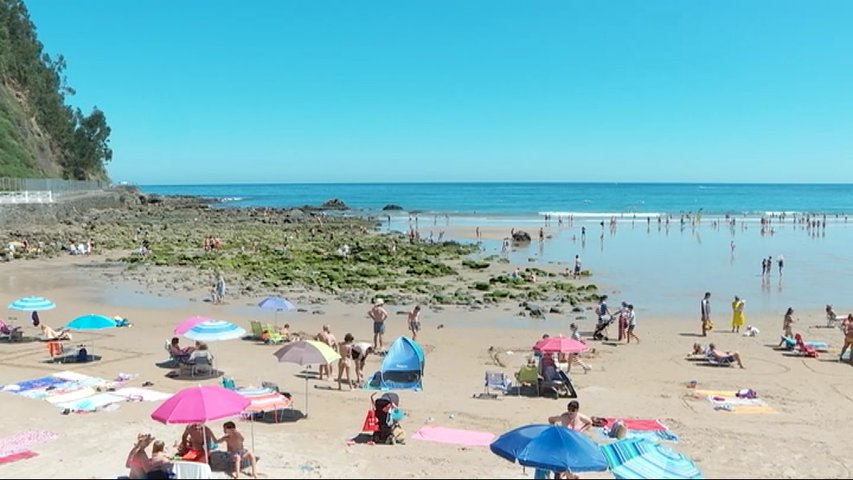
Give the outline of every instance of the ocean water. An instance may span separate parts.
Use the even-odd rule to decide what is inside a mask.
[[[654,184],[537,183],[413,183],[409,184],[254,184],[141,186],[146,193],[191,195],[222,199],[228,207],[288,207],[308,204],[317,205],[331,198],[339,198],[352,208],[363,210],[378,210],[388,204],[396,204],[408,211],[437,212],[460,215],[534,215],[544,212],[567,212],[596,216],[620,213],[641,216],[660,213],[674,214],[701,211],[706,214],[758,214],[771,211],[786,212],[817,212],[836,213],[853,212],[853,184],[818,185],[783,184]]]
[[[516,248],[507,255],[511,262],[507,269],[539,264],[570,266],[575,255],[580,255],[584,268],[593,271],[592,280],[610,294],[612,306],[624,300],[634,304],[640,317],[662,315],[684,318],[686,331],[696,330],[700,300],[705,291],[712,291],[712,305],[718,326],[728,324],[734,294],[746,299],[746,315],[778,316],[778,329],[785,309],[792,306],[797,312],[818,312],[828,303],[834,304],[838,313],[853,311],[853,299],[848,292],[853,279],[853,218],[848,223],[847,212],[853,213],[853,185],[642,184],[333,184],[142,186],[147,193],[193,195],[223,199],[222,207],[285,207],[319,203],[335,197],[363,213],[377,213],[385,204],[398,204],[406,210],[391,213],[391,222],[382,229],[406,232],[411,227],[410,212],[418,211],[421,238],[437,238],[449,226],[470,228],[468,239],[476,226],[525,230],[535,239],[530,245]],[[826,212],[826,228],[808,229],[793,220],[791,213]],[[774,218],[771,233],[761,231],[760,218],[771,212],[788,212],[785,219]],[[501,240],[484,240],[481,255],[501,254]],[[761,259],[770,256],[775,260],[771,276],[761,276]],[[701,214],[701,221],[694,225],[680,220],[680,213]],[[565,218],[561,225],[554,219],[546,227],[544,212]],[[786,264],[781,276],[775,261],[783,254]],[[725,214],[736,218],[734,229],[723,222]],[[541,242],[536,239],[541,226],[550,237]]]

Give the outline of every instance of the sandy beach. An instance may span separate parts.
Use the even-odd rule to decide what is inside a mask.
[[[850,365],[838,363],[836,354],[827,353],[815,360],[772,349],[778,342],[782,318],[752,315],[747,321],[762,331],[756,338],[727,333],[727,309],[717,303],[716,329],[708,339],[723,349],[740,351],[747,369],[707,367],[684,359],[696,337],[698,321],[691,318],[640,318],[637,332],[643,343],[629,345],[589,341],[595,352],[587,358],[591,372],[573,371],[582,413],[595,416],[659,419],[681,439],[670,447],[693,458],[706,477],[846,478],[851,474],[845,456],[845,432],[842,418],[853,400]],[[214,306],[202,301],[203,291],[176,295],[184,306],[161,308],[170,299],[150,293],[150,308],[126,307],[96,303],[104,295],[121,298],[133,285],[90,272],[102,259],[90,256],[0,264],[4,302],[33,293],[52,299],[59,307],[42,313],[42,320],[56,328],[76,316],[92,312],[127,317],[134,326],[100,333],[77,333],[74,341],[91,345],[102,360],[85,364],[50,364],[45,344],[38,342],[0,343],[0,383],[7,384],[66,370],[111,379],[122,373],[138,374],[129,385],[152,382],[155,390],[171,393],[196,382],[164,377],[167,370],[154,366],[167,358],[163,346],[179,320],[195,314],[235,322],[247,328],[250,320],[270,320],[270,311],[238,315],[259,298],[230,298],[227,306]],[[276,424],[237,422],[248,439],[253,428],[255,453],[260,456],[259,473],[270,478],[449,478],[525,478],[533,474],[490,453],[487,448],[410,440],[402,446],[347,445],[347,441],[358,434],[368,406],[369,390],[341,391],[313,388],[333,382],[310,380],[308,418]],[[495,370],[513,374],[530,353],[530,347],[545,332],[537,320],[519,317],[512,327],[489,328],[496,317],[510,318],[518,309],[510,305],[477,311],[447,306],[443,311],[425,310],[420,341],[427,355],[423,392],[400,392],[407,436],[425,424],[500,434],[521,424],[540,423],[564,410],[565,399],[505,396],[495,400],[473,399],[472,395],[483,391],[483,372]],[[1,466],[5,477],[111,478],[126,473],[124,459],[137,432],[149,432],[172,446],[183,427],[162,425],[148,418],[157,403],[128,401],[114,411],[64,415],[52,404],[0,391],[0,407],[5,411],[4,434],[46,429],[59,435],[55,440],[30,447],[39,456]],[[240,340],[210,344],[218,367],[242,386],[271,381],[293,394],[295,409],[305,410],[305,386],[297,366],[276,363],[272,353],[276,347]],[[349,305],[330,300],[322,306],[323,314],[299,313],[280,315],[295,331],[318,332],[325,322],[339,338],[349,331],[359,340],[370,340],[370,321],[364,316],[369,305]],[[748,387],[758,392],[772,413],[716,412],[707,399],[694,399],[685,382],[697,380],[699,390],[735,390]],[[809,339],[839,345],[840,331],[822,327],[823,312],[800,312],[797,328]],[[404,316],[394,314],[412,305],[387,305],[391,317],[386,337],[390,340],[406,333]],[[24,326],[28,336],[36,333],[24,312],[10,311],[13,323]],[[548,327],[564,323],[562,331],[548,330],[548,334],[568,333],[569,315],[549,318]],[[588,314],[580,329],[589,334],[594,324]],[[372,355],[365,370],[372,373],[380,361]],[[610,478],[605,472],[581,475],[585,478]],[[212,422],[214,432],[221,432],[221,422]],[[589,432],[594,441],[604,441],[596,432]]]

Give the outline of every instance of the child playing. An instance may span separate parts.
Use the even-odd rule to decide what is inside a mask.
[[[224,436],[216,440],[216,443],[226,442],[228,455],[234,460],[234,472],[233,476],[235,479],[239,477],[240,469],[242,460],[246,459],[251,462],[251,474],[252,478],[256,478],[256,459],[253,453],[244,448],[244,437],[237,430],[234,422],[228,421],[223,424]]]

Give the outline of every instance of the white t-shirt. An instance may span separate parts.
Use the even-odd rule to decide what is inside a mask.
[[[352,344],[352,348],[357,351],[361,354],[364,354],[368,348],[372,348],[373,344],[366,342],[359,342]]]
[[[628,318],[628,325],[631,326],[636,326],[636,315],[635,311],[631,310],[627,312]]]

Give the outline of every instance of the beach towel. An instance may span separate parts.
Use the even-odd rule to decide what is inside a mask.
[[[662,441],[677,443],[679,440],[678,436],[669,430],[630,430],[629,428],[626,432],[625,438],[641,438],[653,442],[658,443]],[[610,432],[607,427],[596,428],[603,440],[612,440],[612,437],[609,436]]]
[[[651,431],[664,430],[670,430],[659,420],[637,419],[628,419],[606,418],[606,422],[604,426],[609,429],[617,420],[623,424],[627,430]]]
[[[12,384],[8,384],[3,386],[2,390],[13,393],[20,394],[29,390],[38,389],[42,389],[59,384],[64,383],[65,380],[53,376],[49,376],[31,380],[19,382]]]
[[[423,426],[410,437],[414,440],[428,441],[469,446],[488,446],[496,436],[493,433],[438,427]]]
[[[174,394],[161,392],[149,389],[143,388],[128,387],[119,389],[112,393],[118,396],[124,397],[131,400],[138,400],[151,402],[162,401],[172,397]]]
[[[0,464],[4,464],[9,463],[16,461],[25,459],[32,458],[38,455],[36,452],[26,450],[24,451],[0,457]]]
[[[741,414],[768,414],[777,413],[777,411],[767,404],[763,399],[757,398],[741,398],[736,396],[737,392],[733,391],[697,391],[696,393],[701,395],[706,392],[713,392],[705,397],[715,410],[725,412]]]
[[[24,431],[8,437],[0,438],[0,456],[7,456],[16,453],[22,452],[33,446],[58,438],[58,434],[47,431]]]
[[[45,400],[50,403],[56,405],[64,403],[74,402],[81,399],[95,395],[95,389],[88,387],[80,388],[63,393],[46,397]]]
[[[102,393],[54,404],[60,408],[76,412],[92,412],[112,404],[122,402],[128,401],[127,397],[114,395],[113,393]]]

